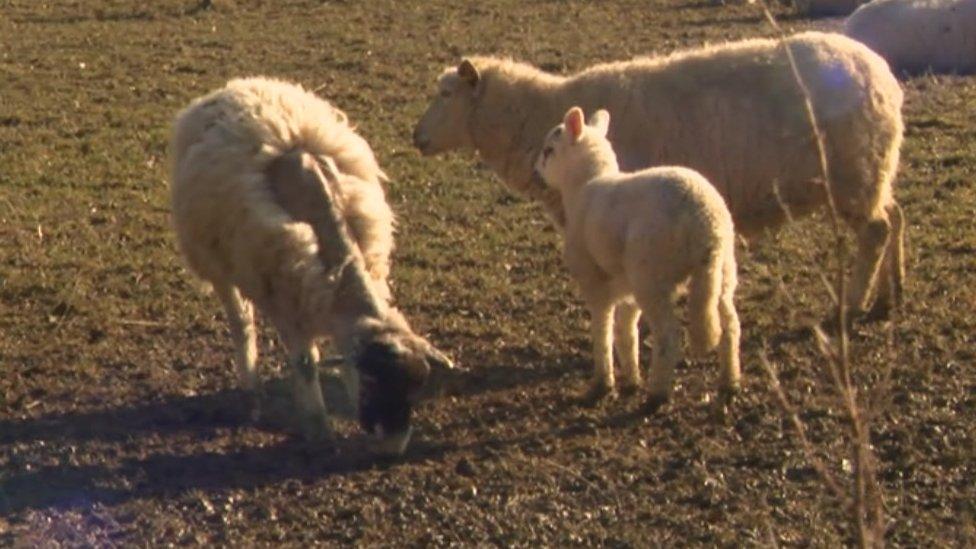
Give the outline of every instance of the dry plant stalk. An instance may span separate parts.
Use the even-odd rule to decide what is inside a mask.
[[[816,144],[835,244],[834,284],[830,284],[826,269],[817,269],[836,311],[837,336],[834,340],[817,324],[813,328],[818,350],[827,362],[832,382],[844,409],[851,446],[850,450],[853,476],[853,490],[846,487],[816,453],[806,433],[806,427],[781,385],[775,368],[762,352],[761,363],[768,375],[779,405],[791,422],[802,450],[831,496],[840,501],[852,520],[859,546],[863,548],[879,548],[884,546],[885,521],[883,495],[877,477],[876,459],[870,443],[868,420],[858,401],[858,392],[852,380],[849,350],[849,333],[846,297],[846,276],[848,251],[831,185],[823,133],[817,121],[810,92],[800,72],[792,50],[786,42],[787,35],[778,24],[765,2],[760,2],[766,18],[778,36],[803,99],[805,109]],[[788,222],[794,220],[787,204],[780,196],[777,187],[776,195]]]

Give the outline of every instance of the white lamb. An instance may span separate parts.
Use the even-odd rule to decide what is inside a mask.
[[[609,134],[623,171],[631,171],[654,165],[684,165],[701,172],[725,198],[739,232],[747,237],[778,226],[785,220],[781,199],[796,217],[814,210],[826,203],[819,159],[804,103],[780,41],[756,39],[707,47],[666,56],[598,65],[568,77],[550,74],[525,64],[488,57],[469,58],[440,76],[438,93],[414,131],[414,144],[426,155],[457,149],[474,149],[510,188],[541,200],[558,225],[563,215],[558,194],[533,179],[533,167],[544,135],[572,105],[591,111],[605,107],[616,121]],[[902,140],[902,90],[883,59],[862,44],[838,34],[806,32],[785,41],[795,56],[802,76],[810,90],[816,117],[825,135],[832,190],[842,217],[856,233],[858,249],[848,296],[853,315],[866,310],[883,258],[885,267],[873,313],[883,316],[893,300],[900,301],[903,272],[902,249],[903,215],[891,192]]]
[[[692,352],[698,356],[720,344],[723,395],[729,396],[738,388],[740,376],[739,353],[740,325],[733,302],[736,280],[733,221],[723,199],[702,175],[684,167],[655,167],[632,173],[621,173],[614,151],[606,137],[610,119],[607,111],[597,111],[587,126],[581,109],[573,106],[546,138],[536,168],[545,182],[559,191],[566,215],[564,261],[579,285],[590,313],[595,369],[587,398],[598,398],[614,388],[612,352],[614,342],[622,364],[622,386],[632,388],[639,384],[637,320],[641,311],[648,317],[653,337],[648,407],[655,410],[670,396],[674,367],[682,358],[680,325],[674,311],[677,292],[687,281],[689,289],[689,341]],[[613,316],[615,306],[618,310],[616,327]]]
[[[316,338],[331,336],[345,359],[343,367],[362,427],[380,436],[383,451],[401,453],[409,439],[411,410],[432,370],[448,368],[451,362],[421,337],[413,333],[403,316],[390,305],[387,279],[394,221],[380,182],[385,179],[368,144],[350,126],[344,113],[298,86],[264,78],[232,79],[225,87],[196,100],[176,118],[171,142],[173,219],[181,251],[192,270],[212,285],[225,309],[237,349],[237,368],[241,384],[253,394],[257,389],[257,350],[253,304],[274,324],[288,352],[293,370],[296,407],[306,436],[318,439],[331,433],[318,379]]]
[[[844,34],[864,43],[887,60],[893,69],[910,73],[918,73],[928,71],[947,73],[976,73],[976,0],[876,0],[859,8],[845,21]]]

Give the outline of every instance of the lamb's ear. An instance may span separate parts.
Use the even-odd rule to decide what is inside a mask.
[[[600,109],[593,113],[588,120],[588,125],[598,131],[601,135],[605,137],[608,131],[610,120],[610,115],[608,111],[604,109]]]
[[[457,69],[458,74],[461,79],[472,87],[475,87],[479,81],[480,77],[478,70],[468,59],[464,59],[459,65]]]
[[[584,115],[582,110],[578,107],[571,107],[565,115],[563,123],[572,141],[575,142],[579,141],[582,134],[584,123]]]

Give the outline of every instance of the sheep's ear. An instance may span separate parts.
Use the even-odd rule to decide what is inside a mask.
[[[575,142],[579,140],[582,134],[584,123],[584,115],[582,110],[578,107],[572,107],[565,115],[563,123],[572,141]]]
[[[608,131],[610,119],[610,115],[608,111],[604,109],[600,109],[593,113],[588,120],[588,125],[598,131],[601,135],[605,137]]]
[[[452,371],[456,371],[456,367],[451,359],[431,345],[428,344],[424,350],[424,363],[428,369],[429,375],[424,385],[416,393],[412,395],[415,401],[429,400],[440,397],[445,392],[445,388],[450,384],[450,378]]]
[[[457,70],[459,77],[473,87],[479,82],[480,76],[477,69],[468,59],[464,59],[459,65]]]

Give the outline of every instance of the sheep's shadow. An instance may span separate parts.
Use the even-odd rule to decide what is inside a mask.
[[[32,463],[14,451],[0,455],[8,464],[0,478],[0,515],[50,506],[76,508],[98,503],[112,504],[138,497],[174,495],[193,489],[243,488],[273,484],[288,479],[312,479],[388,466],[391,462],[369,451],[364,435],[352,435],[326,445],[311,445],[290,437],[268,446],[243,446],[240,450],[179,454],[169,446],[144,458],[113,460],[93,456],[95,462],[81,464],[69,458],[69,447],[91,443],[114,446],[138,443],[140,438],[165,438],[186,436],[203,441],[215,436],[237,437],[234,428],[251,426],[267,432],[294,432],[290,380],[286,377],[263,383],[262,418],[256,425],[249,423],[246,392],[230,389],[204,395],[171,395],[152,402],[86,412],[66,412],[36,418],[0,420],[0,447],[12,449],[44,442],[44,451],[43,465]],[[473,372],[461,371],[452,376],[449,394],[466,395],[541,382],[567,374],[561,365],[540,368],[484,365]],[[395,463],[433,459],[457,447],[449,441],[425,440],[422,434]],[[323,388],[333,414],[340,419],[351,419],[342,399],[341,381],[327,368],[323,370]],[[535,363],[539,356],[529,351],[514,353]],[[128,479],[119,489],[119,478]]]
[[[417,450],[412,449],[404,455],[393,460],[364,452],[356,441],[342,440],[327,446],[316,446],[288,441],[269,446],[251,446],[228,452],[200,452],[192,454],[156,453],[142,459],[128,459],[116,464],[42,466],[6,474],[0,485],[0,515],[16,513],[29,509],[58,508],[84,508],[96,504],[117,504],[136,498],[177,496],[191,490],[247,489],[275,484],[288,480],[312,480],[429,459],[432,453],[441,451],[442,446],[430,446]]]
[[[527,347],[513,347],[505,350],[503,361],[499,361],[499,357],[475,354],[465,358],[464,370],[451,375],[446,385],[446,392],[451,395],[462,397],[485,393],[506,391],[514,388],[554,382],[562,383],[567,379],[589,371],[591,363],[587,358],[577,353],[567,352],[555,355],[544,355],[534,349]]]
[[[78,508],[100,503],[114,504],[135,498],[176,495],[192,489],[248,488],[273,484],[289,479],[314,479],[431,458],[451,445],[415,440],[405,455],[391,460],[369,450],[367,437],[358,433],[322,444],[305,443],[297,437],[278,438],[273,442],[256,443],[234,428],[251,426],[244,391],[227,390],[200,396],[170,396],[155,402],[89,412],[63,413],[34,419],[0,420],[0,463],[6,463],[0,474],[0,516],[25,510],[53,507]],[[262,388],[265,396],[262,419],[255,425],[260,431],[293,432],[289,379],[268,381]],[[176,441],[186,441],[186,435],[201,443],[216,436],[242,440],[240,449],[180,453]],[[143,457],[114,459],[104,448],[139,445],[142,438],[163,440],[163,447]],[[75,447],[90,444],[96,449],[78,461],[73,458]],[[323,375],[325,392],[337,391]],[[17,450],[32,447],[30,459]],[[348,419],[341,411],[333,410],[338,419]]]

